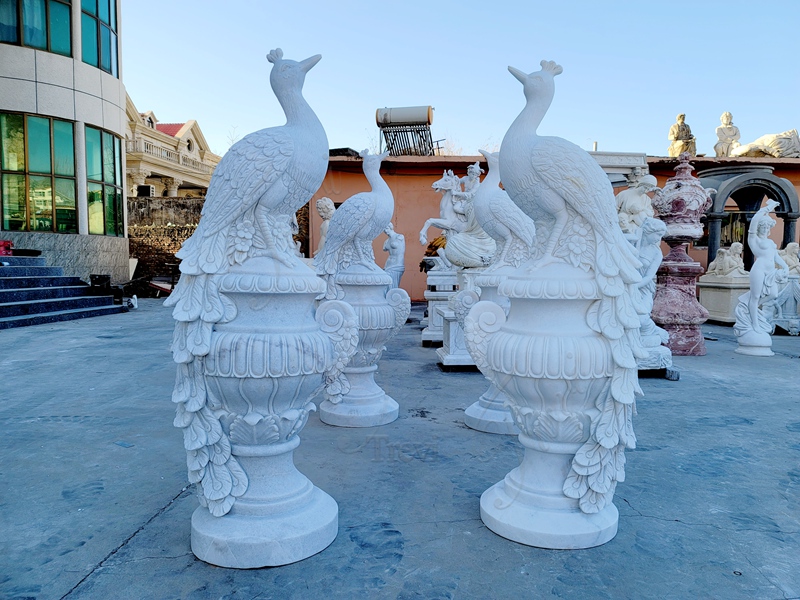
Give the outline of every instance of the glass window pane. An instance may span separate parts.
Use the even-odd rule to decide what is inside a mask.
[[[116,32],[117,30],[117,8],[116,4],[117,0],[110,0],[111,18],[110,24],[113,31]]]
[[[71,40],[70,35],[71,31],[70,8],[67,4],[50,0],[49,9],[50,51],[68,56],[71,56]]]
[[[97,15],[97,0],[81,0],[81,4],[82,10],[90,13],[93,15]]]
[[[117,36],[112,33],[111,36],[111,74],[116,77],[118,77],[118,61]]]
[[[29,116],[27,117],[28,167],[29,172],[44,173],[52,173],[51,162],[50,125],[50,120],[45,118]]]
[[[54,172],[58,175],[63,175],[74,176],[75,172],[74,147],[73,134],[73,124],[65,121],[55,120],[53,122],[54,146]]]
[[[110,72],[111,70],[111,54],[110,39],[111,33],[107,26],[100,25],[101,43],[101,55],[100,53],[101,60],[100,67],[104,70]]]
[[[98,54],[97,21],[88,15],[82,13],[81,25],[82,51],[82,61],[93,66],[98,66]]]
[[[2,174],[2,189],[3,229],[8,231],[27,230],[27,220],[25,186],[25,179],[24,175],[7,174]]]
[[[55,200],[56,222],[56,231],[59,233],[77,233],[77,219],[75,191],[75,181],[71,179],[66,179],[56,178],[55,183]]]
[[[0,0],[0,42],[4,42],[19,43],[18,18],[18,8],[16,0]]]
[[[24,119],[23,115],[0,113],[0,138],[2,142],[0,146],[0,152],[2,155],[2,168],[6,170],[17,171],[25,171],[24,132]]]
[[[125,199],[120,189],[115,189],[115,209],[117,217],[116,224],[116,235],[119,237],[124,237],[124,222],[123,203]]]
[[[29,181],[29,208],[31,216],[30,231],[52,231],[53,227],[53,210],[52,181],[51,177],[39,176],[30,176]]]
[[[45,0],[23,0],[23,21],[24,44],[31,47],[47,49],[46,28],[46,19]]]
[[[109,25],[110,21],[109,0],[98,0],[98,17],[105,23]]]
[[[117,228],[116,197],[115,199],[116,189],[110,186],[105,186],[105,196],[104,200],[105,216],[105,234],[108,235],[115,236]]]
[[[100,184],[89,183],[87,192],[88,208],[89,234],[104,234],[103,203],[103,186]]]
[[[120,139],[115,137],[114,140],[114,149],[115,171],[115,180],[114,182],[117,186],[122,187],[121,166],[121,144]]]
[[[100,137],[101,131],[90,127],[85,127],[86,147],[87,178],[93,180],[102,181],[102,159]]]
[[[114,139],[113,135],[107,132],[102,132],[103,162],[103,181],[110,183],[114,183],[115,178],[114,155]]]

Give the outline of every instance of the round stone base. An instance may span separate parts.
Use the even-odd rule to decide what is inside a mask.
[[[397,402],[384,393],[381,397],[372,399],[367,403],[348,403],[346,398],[336,405],[325,399],[320,405],[319,412],[320,420],[326,424],[344,427],[371,427],[389,424],[398,418],[399,406]]]
[[[750,330],[739,336],[737,336],[738,346],[735,352],[741,354],[753,356],[773,356],[774,354],[771,349],[772,343],[771,335],[765,332]]]
[[[217,566],[243,569],[285,565],[305,559],[323,550],[333,542],[338,532],[338,504],[327,494],[315,486],[310,501],[297,510],[266,515],[235,514],[235,506],[231,513],[222,517],[214,517],[202,506],[196,509],[191,518],[191,549],[197,558]]]
[[[464,422],[469,427],[479,431],[496,434],[513,435],[518,435],[519,431],[514,423],[510,412],[504,408],[497,408],[493,406],[484,406],[481,401],[477,401],[465,410]]]
[[[480,504],[481,519],[490,530],[503,537],[519,543],[540,548],[569,550],[588,548],[601,545],[609,541],[616,535],[618,526],[618,510],[612,503],[598,513],[586,514],[577,509],[567,510],[554,507],[543,507],[527,503],[522,496],[512,497],[506,493],[505,481],[501,481],[482,493]]]

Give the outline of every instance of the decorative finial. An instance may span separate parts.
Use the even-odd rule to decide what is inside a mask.
[[[561,74],[563,72],[563,68],[554,61],[550,61],[542,60],[541,62],[542,70],[549,72],[554,76]]]

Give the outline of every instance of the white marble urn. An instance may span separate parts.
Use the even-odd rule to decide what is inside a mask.
[[[173,399],[177,406],[176,426],[183,428],[190,482],[197,483],[200,505],[192,515],[191,542],[192,552],[202,560],[221,567],[250,568],[283,565],[306,558],[324,549],[336,538],[338,527],[338,504],[295,468],[292,451],[301,443],[298,435],[315,407],[311,400],[323,386],[332,394],[348,384],[340,372],[356,348],[357,318],[351,306],[341,301],[328,302],[315,311],[315,299],[325,288],[325,283],[298,260],[291,269],[267,257],[255,257],[225,273],[198,280],[182,279],[185,286],[201,286],[205,302],[192,302],[192,290],[184,289],[173,313],[178,321],[173,351],[179,368]],[[199,339],[188,330],[209,324],[205,319],[214,319],[206,349],[191,346]]]
[[[499,293],[510,298],[509,316],[494,302],[481,301],[474,306],[465,319],[465,333],[468,346],[479,367],[507,396],[525,453],[522,463],[480,497],[481,517],[485,524],[499,535],[527,545],[557,549],[586,548],[602,544],[615,537],[619,514],[612,501],[616,483],[624,478],[624,446],[633,442],[632,405],[615,402],[612,387],[631,383],[611,381],[615,371],[611,344],[597,329],[599,292],[592,273],[564,264],[552,264],[534,271],[523,270],[500,285]]]
[[[374,380],[385,344],[403,327],[410,312],[410,298],[402,288],[391,288],[392,278],[381,269],[357,263],[335,274],[335,284],[343,293],[340,298],[352,307],[357,316],[358,330],[358,345],[344,371],[349,387],[338,396],[328,397],[320,405],[320,419],[330,425],[349,427],[371,427],[391,423],[398,417],[399,405]],[[320,307],[325,307],[330,301],[323,301]]]

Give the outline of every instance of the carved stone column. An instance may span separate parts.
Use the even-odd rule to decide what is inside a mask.
[[[151,173],[149,170],[141,168],[133,168],[127,170],[128,185],[129,193],[135,197],[138,186],[146,184],[146,178],[150,177]]]
[[[700,325],[708,319],[708,312],[696,299],[696,280],[704,271],[700,263],[692,260],[686,252],[689,242],[701,238],[703,231],[700,218],[711,205],[711,194],[715,190],[706,190],[691,173],[694,169],[689,163],[689,154],[685,152],[680,155],[679,164],[676,168],[677,175],[669,179],[664,188],[657,193],[653,200],[653,205],[659,216],[667,225],[667,232],[664,239],[671,248],[657,272],[657,285],[652,314],[653,321],[669,333],[669,340],[667,344],[673,355],[685,355],[701,356],[707,354]]]
[[[182,180],[174,178],[162,178],[162,183],[166,186],[167,190],[167,197],[178,197],[178,188],[183,182]]]

